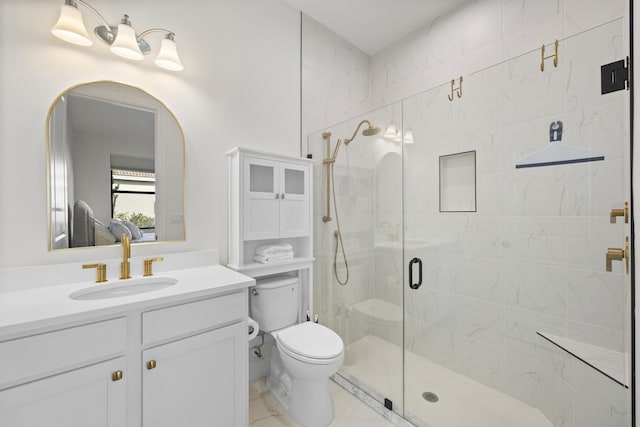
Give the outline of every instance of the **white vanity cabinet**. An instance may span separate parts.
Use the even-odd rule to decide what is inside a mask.
[[[54,330],[37,329],[17,337],[0,337],[0,427],[85,427],[89,426],[112,427],[215,426],[244,427],[248,424],[247,293],[246,286],[215,294],[201,294],[195,297],[138,305],[114,315],[95,318],[83,315],[83,321],[75,320],[73,325],[61,325]]]

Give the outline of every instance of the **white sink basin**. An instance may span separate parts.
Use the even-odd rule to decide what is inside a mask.
[[[69,298],[75,300],[93,300],[114,298],[151,292],[172,286],[177,283],[177,279],[166,277],[150,277],[146,278],[123,280],[116,282],[108,282],[70,293]]]

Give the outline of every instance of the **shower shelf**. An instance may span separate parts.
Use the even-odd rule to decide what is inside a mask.
[[[629,382],[626,373],[626,354],[601,347],[577,341],[564,337],[538,331],[537,334],[571,355],[599,372],[625,388],[629,388]]]

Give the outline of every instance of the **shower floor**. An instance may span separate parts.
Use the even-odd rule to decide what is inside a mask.
[[[551,422],[537,409],[507,395],[430,361],[411,352],[406,352],[407,373],[406,398],[406,418],[419,426],[436,427],[552,427]],[[377,392],[383,392],[385,397],[393,401],[395,405],[402,405],[402,373],[400,368],[402,359],[402,348],[375,336],[368,335],[349,345],[345,354],[345,361],[340,373],[366,391],[377,390],[371,393],[378,399]],[[429,402],[422,397],[424,392],[436,393],[438,401],[434,403]]]

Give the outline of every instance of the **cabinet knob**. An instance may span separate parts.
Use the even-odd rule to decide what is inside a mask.
[[[281,195],[281,199],[285,199],[285,193],[282,193]]]
[[[151,370],[156,368],[157,364],[155,360],[151,360],[147,362],[146,366],[148,370]]]
[[[279,199],[280,195],[279,193],[275,193],[275,199]]]
[[[113,382],[119,381],[123,379],[123,371],[119,370],[112,373],[112,377],[111,377]]]

